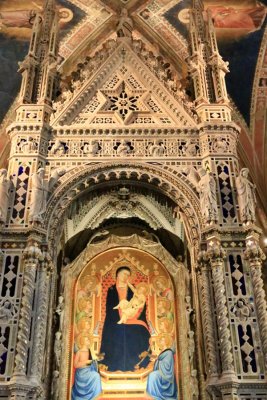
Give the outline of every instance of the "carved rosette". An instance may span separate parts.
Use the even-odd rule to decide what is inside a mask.
[[[261,335],[262,348],[264,355],[265,368],[267,369],[267,311],[267,305],[265,297],[265,292],[263,288],[263,283],[261,267],[262,269],[262,262],[266,258],[261,248],[257,243],[253,242],[252,244],[247,244],[247,247],[244,253],[244,257],[248,262],[250,267],[252,284],[254,293],[255,303],[259,326],[260,335]]]
[[[220,245],[216,244],[209,248],[207,252],[211,266],[214,289],[215,304],[216,308],[217,316],[218,330],[220,349],[222,368],[223,375],[231,373],[234,373],[234,369],[233,360],[231,338],[227,306],[226,304],[227,302],[225,291],[224,274],[223,265],[223,261],[225,257],[225,252]]]
[[[210,271],[209,260],[208,255],[206,251],[201,251],[198,256],[198,281],[201,293],[201,309],[204,332],[205,340],[205,344],[207,357],[208,367],[208,375],[213,376],[218,374],[217,361],[216,354],[215,329],[213,318],[212,301],[210,293],[211,282],[210,281]]]
[[[43,364],[43,358],[45,342],[45,337],[44,333],[46,329],[49,296],[48,295],[51,266],[52,265],[50,253],[43,252],[43,258],[40,263],[40,267],[37,284],[37,298],[36,300],[38,313],[37,317],[35,321],[35,329],[32,354],[33,354],[31,369],[31,374],[34,378],[41,379],[42,370],[39,366]]]
[[[37,267],[40,261],[43,260],[43,255],[37,244],[29,245],[25,250],[23,254],[24,264],[24,277],[22,293],[20,317],[18,329],[18,333],[16,351],[14,373],[15,376],[25,376],[26,372],[26,368],[28,351],[28,342],[30,334],[32,314],[32,306],[34,297],[35,281]]]

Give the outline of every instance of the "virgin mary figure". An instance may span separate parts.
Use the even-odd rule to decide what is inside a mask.
[[[132,272],[128,266],[122,266],[116,272],[116,283],[108,289],[106,301],[106,315],[103,330],[101,348],[101,353],[105,353],[105,359],[101,362],[108,367],[108,371],[134,371],[137,364],[141,367],[146,367],[149,362],[148,356],[140,363],[140,354],[148,350],[150,334],[148,328],[146,318],[146,304],[138,309],[135,316],[129,319],[124,323],[118,323],[121,318],[120,311],[117,307],[121,300],[125,300],[130,301],[134,295],[132,290],[128,285],[128,281]]]

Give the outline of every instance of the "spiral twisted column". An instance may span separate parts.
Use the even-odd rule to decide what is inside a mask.
[[[248,241],[244,255],[245,258],[248,262],[250,267],[252,284],[253,288],[255,305],[258,321],[264,359],[265,369],[267,369],[267,305],[265,297],[265,292],[263,288],[262,269],[262,262],[266,258],[258,243],[254,242]]]
[[[210,291],[211,286],[210,277],[210,268],[208,255],[206,251],[201,251],[198,256],[198,284],[200,289],[201,295],[201,309],[202,319],[204,334],[207,359],[208,369],[208,376],[217,376],[218,374],[217,356],[216,355],[217,352],[215,338],[215,327],[213,318],[213,314],[212,301]]]
[[[49,293],[48,295],[51,267],[51,258],[49,253],[43,251],[43,259],[40,264],[39,278],[37,284],[37,306],[38,314],[35,323],[35,328],[33,344],[32,353],[32,360],[30,372],[32,377],[37,380],[37,381],[41,379],[42,374],[42,370],[39,366],[43,364],[44,349],[45,345],[46,335],[45,336],[47,321],[48,313]]]
[[[226,294],[225,294],[224,271],[223,259],[225,258],[225,253],[220,245],[214,245],[207,251],[209,260],[211,265],[213,282],[214,288],[214,294],[216,309],[219,341],[222,370],[222,375],[234,375],[234,369],[232,347],[231,339],[230,326],[228,315]]]
[[[27,246],[23,254],[24,264],[24,278],[23,283],[21,304],[20,317],[18,328],[18,333],[16,351],[14,372],[13,376],[26,376],[26,369],[28,353],[29,341],[31,327],[32,313],[32,309],[34,297],[36,272],[39,262],[43,259],[43,255],[37,244]]]

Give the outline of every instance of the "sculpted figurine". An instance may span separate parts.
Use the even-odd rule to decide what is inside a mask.
[[[56,310],[56,314],[58,314],[59,318],[59,331],[62,332],[63,325],[64,319],[64,298],[63,296],[59,296],[58,300],[58,304]]]
[[[55,335],[54,351],[55,361],[56,369],[59,370],[60,366],[61,351],[62,341],[61,336],[62,336],[61,332],[57,331]]]
[[[148,150],[150,155],[155,156],[160,156],[164,155],[165,151],[165,147],[163,142],[161,141],[163,140],[157,139],[154,144],[151,144]]]
[[[42,215],[45,211],[46,209],[47,193],[48,193],[47,184],[44,178],[45,172],[44,168],[39,168],[37,172],[33,173],[32,178],[32,189],[30,206],[30,210],[29,219],[31,222],[36,221],[42,221]]]
[[[58,379],[59,381],[59,371],[55,370],[53,371],[52,386],[52,391],[51,389],[52,399],[54,400],[58,400],[59,393]]]
[[[197,370],[195,369],[191,371],[191,375],[190,384],[191,390],[192,400],[197,400],[199,397],[198,381],[197,376]]]
[[[128,16],[128,12],[127,9],[122,9],[119,21],[117,25],[117,36],[120,37],[125,37],[132,38],[133,24],[133,23],[132,19]]]
[[[187,141],[184,147],[185,154],[188,156],[196,156],[198,152],[198,149],[196,144],[194,140],[195,139],[191,139]]]
[[[216,183],[214,178],[211,172],[206,171],[202,168],[199,172],[200,176],[200,180],[198,183],[198,190],[200,194],[200,202],[201,212],[203,216],[206,223],[210,223],[218,221],[217,201],[216,194]]]
[[[255,186],[248,178],[249,171],[248,168],[242,168],[239,175],[236,179],[236,184],[238,196],[238,201],[240,209],[241,221],[245,223],[250,222],[255,222],[255,209],[256,199],[255,190]]]
[[[224,141],[222,137],[217,137],[213,142],[212,146],[212,150],[218,153],[225,153],[228,149],[228,145],[225,139]]]
[[[124,156],[130,153],[131,150],[129,145],[126,140],[122,140],[122,141],[119,145],[117,149],[117,155],[122,156]]]
[[[38,143],[31,137],[29,137],[26,141],[22,141],[19,146],[19,150],[23,153],[28,153],[34,151],[36,151],[38,147]]]
[[[62,169],[55,169],[52,173],[49,182],[49,191],[51,192],[54,187],[60,178],[61,177],[66,173],[66,171],[63,167]]]
[[[5,169],[0,169],[0,222],[6,223],[9,200],[9,192],[11,184],[11,182],[7,177],[7,170]]]
[[[99,151],[100,150],[98,142],[95,140],[93,140],[89,143],[84,144],[83,150],[84,154],[88,154],[93,156],[97,155],[97,154]]]
[[[5,301],[1,302],[0,311],[0,320],[1,322],[6,323],[13,317],[14,313],[14,307],[10,301],[8,300],[3,300]]]
[[[236,303],[232,308],[231,310],[235,315],[241,322],[246,321],[251,315],[253,311],[253,307],[244,299],[240,298],[242,299],[238,299]]]
[[[53,145],[51,149],[51,154],[64,154],[65,152],[65,148],[63,143],[58,139],[56,139],[54,144]]]

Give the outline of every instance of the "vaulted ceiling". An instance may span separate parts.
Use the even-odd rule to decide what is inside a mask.
[[[210,10],[216,30],[220,51],[225,60],[229,60],[231,72],[226,79],[234,110],[234,118],[241,128],[239,153],[243,164],[249,167],[253,178],[256,183],[263,208],[266,207],[267,187],[267,129],[266,125],[267,111],[267,39],[266,16],[267,0],[203,0],[204,7]],[[185,79],[188,70],[185,61],[188,55],[188,10],[191,6],[192,0],[56,0],[56,5],[59,9],[61,34],[60,53],[62,57],[61,69],[62,75],[68,75],[74,67],[101,44],[104,40],[114,37],[115,28],[121,8],[127,8],[134,22],[134,38],[141,38],[155,51],[167,58]],[[43,8],[43,0],[2,0],[0,6],[0,117],[3,121],[1,128],[0,152],[2,152],[1,165],[5,165],[9,150],[5,128],[12,117],[15,99],[19,89],[20,77],[17,71],[17,62],[26,55],[31,31],[31,19],[35,10]],[[262,223],[267,225],[266,218],[262,212]]]

